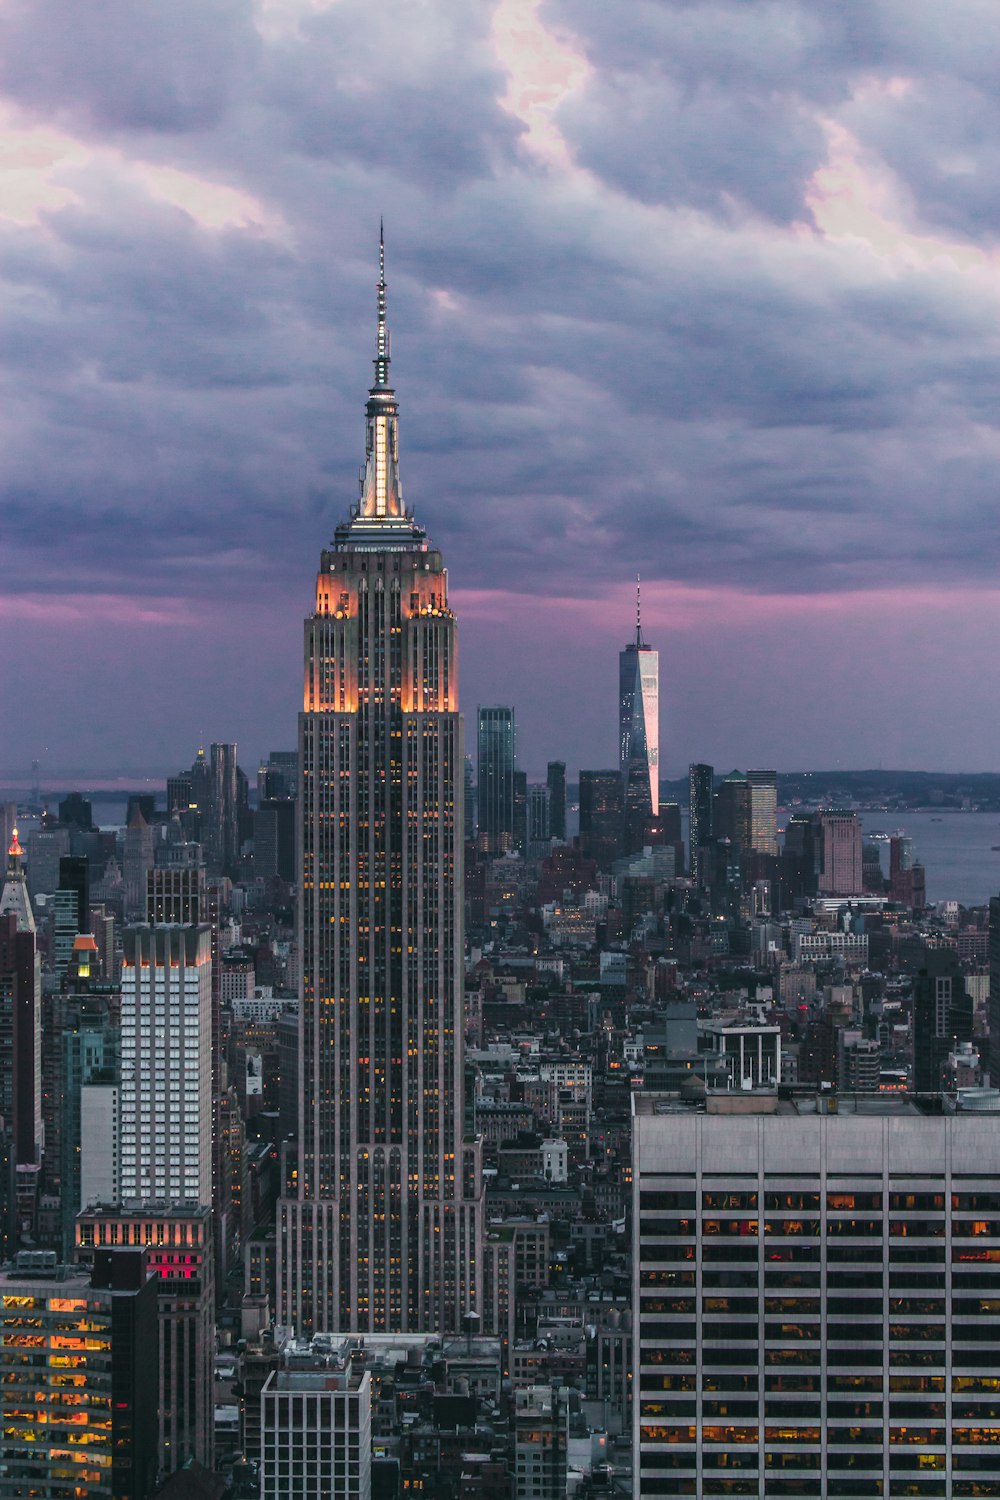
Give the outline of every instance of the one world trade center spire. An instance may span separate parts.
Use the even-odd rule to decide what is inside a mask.
[[[658,652],[647,645],[642,633],[640,582],[637,578],[635,637],[619,655],[619,752],[624,794],[626,853],[632,853],[642,848],[648,826],[659,814],[659,692]]]

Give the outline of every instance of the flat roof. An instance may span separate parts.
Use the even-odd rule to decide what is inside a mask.
[[[311,1393],[335,1391],[345,1392],[356,1391],[360,1388],[365,1374],[364,1370],[356,1371],[346,1368],[341,1370],[325,1367],[312,1370],[294,1369],[273,1371],[263,1388],[267,1393]]]
[[[727,1091],[711,1090],[692,1100],[675,1091],[657,1090],[637,1091],[632,1094],[634,1116],[674,1114],[680,1116],[695,1114],[746,1116],[771,1114],[783,1117],[828,1116],[900,1117],[938,1119],[1000,1114],[1000,1089],[985,1087],[960,1089],[953,1093],[920,1093],[897,1091],[874,1092],[801,1089],[793,1092],[784,1086],[778,1090],[765,1088]]]

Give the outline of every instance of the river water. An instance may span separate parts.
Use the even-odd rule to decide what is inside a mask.
[[[901,832],[913,838],[915,859],[925,866],[928,902],[953,899],[966,906],[985,905],[991,896],[1000,894],[1000,813],[912,811],[887,813],[863,811],[860,815],[866,837],[877,831],[889,834]],[[886,845],[882,864],[888,866],[888,849]]]

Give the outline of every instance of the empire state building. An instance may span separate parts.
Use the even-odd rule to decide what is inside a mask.
[[[375,377],[366,405],[366,459],[359,502],[320,559],[314,612],[306,619],[304,704],[299,723],[300,785],[299,807],[300,1089],[297,1176],[278,1205],[278,1318],[299,1332],[456,1331],[479,1300],[482,1195],[479,1147],[463,1135],[463,728],[458,709],[457,640],[442,556],[404,506],[398,472],[397,401],[390,382],[384,249],[381,245]]]

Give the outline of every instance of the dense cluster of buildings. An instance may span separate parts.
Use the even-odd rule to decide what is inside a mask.
[[[619,764],[527,780],[511,705],[482,706],[468,754],[458,711],[457,638],[443,558],[403,503],[382,274],[361,496],[322,556],[306,632],[298,748],[272,754],[251,789],[232,744],[214,744],[167,784],[165,804],[135,795],[120,829],[95,827],[90,802],[73,793],[52,810],[3,808],[7,869],[0,904],[0,1498],[173,1497],[505,1497],[1000,1495],[999,1293],[1000,1191],[1000,897],[983,910],[927,906],[923,871],[905,835],[866,836],[856,809],[789,808],[780,831],[777,775],[691,765],[686,806],[660,795],[658,661],[640,621],[619,659]]]

